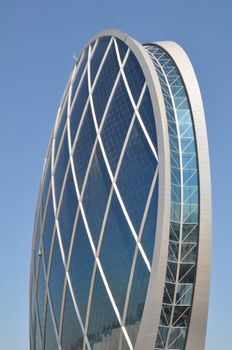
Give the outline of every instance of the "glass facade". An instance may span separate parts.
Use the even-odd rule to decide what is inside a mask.
[[[200,206],[199,166],[195,130],[188,94],[181,75],[175,63],[166,51],[154,44],[141,46],[131,39],[110,33],[95,38],[87,45],[76,61],[61,102],[48,150],[43,172],[36,212],[32,250],[30,285],[30,350],[140,350],[136,345],[141,337],[141,323],[144,319],[148,295],[154,295],[162,303],[158,325],[158,330],[151,348],[143,350],[156,350],[167,349],[186,350],[186,343],[191,317],[196,275],[199,244]],[[170,210],[165,217],[169,217],[166,245],[165,276],[162,295],[156,296],[156,286],[152,285],[157,268],[155,264],[160,254],[161,231],[164,216],[160,209],[161,201],[166,201],[161,190],[163,186],[163,148],[168,149],[170,180]],[[154,97],[157,86],[151,87],[155,74],[162,93],[161,99],[165,107],[164,115],[166,119],[161,122],[159,103]],[[169,143],[165,144],[160,125],[164,122]]]
[[[156,229],[156,224],[158,205],[158,156],[156,128],[151,98],[143,72],[135,55],[120,39],[107,36],[98,39],[90,44],[83,52],[76,64],[62,104],[52,139],[52,144],[43,178],[38,208],[43,208],[43,202],[46,203],[42,229],[37,219],[35,228],[36,236],[34,250],[34,270],[40,260],[39,274],[35,281],[39,302],[38,307],[34,311],[33,327],[40,328],[40,343],[45,345],[45,349],[54,347],[57,333],[58,340],[57,345],[64,350],[95,349],[130,349],[134,346],[142,317],[151,268]],[[42,307],[48,294],[47,308]],[[41,241],[39,250],[37,240]],[[51,345],[47,343],[51,337]]]

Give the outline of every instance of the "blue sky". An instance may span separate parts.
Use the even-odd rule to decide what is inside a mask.
[[[231,280],[231,258],[232,232],[230,223],[232,188],[231,184],[232,162],[231,153],[232,149],[231,132],[232,128],[231,101],[231,84],[232,26],[231,22],[232,4],[231,0],[169,0],[99,1],[24,0],[18,1],[2,0],[0,15],[0,116],[1,120],[0,137],[0,159],[1,163],[0,184],[0,220],[1,224],[0,239],[0,267],[1,271],[0,288],[0,348],[6,350],[29,350],[28,333],[28,307],[29,267],[34,215],[43,161],[61,96],[74,61],[72,56],[79,53],[87,41],[99,31],[109,28],[116,28],[126,32],[141,42],[165,40],[174,40],[184,47],[194,66],[201,88],[205,109],[210,149],[213,191],[213,257],[210,305],[206,350],[227,349],[232,325]]]

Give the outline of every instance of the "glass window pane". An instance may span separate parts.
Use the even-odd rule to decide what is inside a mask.
[[[135,102],[136,103],[137,103],[143,86],[145,81],[145,79],[140,65],[137,60],[135,56],[131,51],[130,53],[125,64],[124,69],[125,75],[133,97]]]
[[[103,219],[106,207],[111,186],[111,182],[108,173],[101,151],[99,145],[97,145],[94,155],[89,174],[85,190],[84,192],[83,203],[84,208],[91,234],[96,247],[97,247],[99,237]]]
[[[68,142],[67,132],[65,132],[62,143],[58,158],[58,160],[56,164],[55,173],[55,187],[56,201],[58,204],[59,200],[61,191],[63,183],[64,177],[68,163],[69,159],[69,155]]]
[[[141,128],[138,121],[136,120],[131,132],[131,133],[121,166],[117,182],[119,189],[129,215],[136,231],[138,232],[141,222],[152,181],[156,170],[157,162],[153,154]]]
[[[127,313],[126,322],[126,329],[134,347],[136,341],[137,335],[141,320],[143,312],[144,306],[150,274],[148,270],[140,253],[138,253],[134,274],[131,289],[130,296]]]
[[[97,120],[99,126],[109,97],[111,92],[119,70],[119,66],[116,54],[114,45],[112,45],[109,51],[96,84],[93,94],[93,99],[95,110]]]
[[[45,217],[45,219],[43,231],[43,242],[45,261],[46,266],[47,268],[50,252],[50,251],[52,236],[54,228],[55,219],[54,214],[53,202],[52,198],[52,194],[51,190],[50,190],[48,202]]]
[[[70,291],[68,286],[67,284],[66,291],[63,321],[62,334],[62,338],[61,342],[62,346],[62,350],[82,350],[83,344],[83,335],[77,315],[75,310]]]
[[[95,280],[90,314],[90,318],[88,330],[87,334],[90,344],[92,350],[96,350],[102,347],[108,350],[114,350],[118,348],[119,343],[120,331],[121,329],[115,313],[107,293],[98,269],[97,270]]]
[[[70,120],[71,142],[73,143],[81,118],[83,112],[86,104],[89,93],[88,88],[88,84],[87,73],[85,73],[85,75],[78,92],[77,98],[75,100],[74,105],[72,105],[71,115],[70,116]]]
[[[105,36],[101,38],[100,38],[98,42],[97,46],[91,59],[90,65],[91,77],[91,81],[93,85],[94,79],[98,70],[103,57],[109,43],[110,39],[110,37],[109,36]]]
[[[127,222],[121,208],[116,196],[114,192],[112,199],[104,233],[100,255],[100,260],[112,293],[120,313],[122,317],[127,288],[135,247],[135,242]]]
[[[50,309],[48,304],[47,303],[46,313],[46,317],[45,334],[45,349],[48,350],[53,350],[58,349],[58,345],[57,342],[53,325],[51,315]]]
[[[117,86],[106,117],[101,135],[104,146],[107,156],[109,162],[113,173],[115,172],[116,168],[125,139],[134,111],[131,103],[124,83],[122,77]]]
[[[76,215],[78,202],[75,188],[73,179],[71,167],[70,167],[68,171],[68,173],[63,194],[62,199],[61,206],[59,212],[59,226],[61,234],[63,247],[67,259],[68,254],[71,237],[75,218]]]
[[[83,184],[84,178],[90,157],[95,140],[96,136],[96,133],[94,125],[91,111],[90,106],[89,106],[85,116],[75,148],[73,155],[73,158],[75,169],[79,190],[81,190]]]
[[[49,279],[49,287],[51,299],[52,300],[53,310],[55,317],[57,328],[59,328],[60,312],[61,308],[61,304],[63,292],[64,285],[65,271],[62,259],[58,240],[57,235],[55,238],[53,251],[51,263],[51,267]]]
[[[85,322],[87,304],[88,302],[90,283],[91,284],[92,273],[94,262],[94,257],[89,241],[84,224],[81,214],[79,213],[72,252],[71,260],[69,270],[76,300],[81,317],[83,322]]]

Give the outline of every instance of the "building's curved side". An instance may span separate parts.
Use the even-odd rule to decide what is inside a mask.
[[[207,317],[210,261],[210,239],[211,211],[209,163],[203,108],[197,82],[191,64],[182,49],[173,42],[165,42],[144,46],[120,31],[109,30],[100,33],[89,42],[78,59],[69,80],[59,108],[47,155],[42,177],[36,215],[32,252],[30,284],[30,337],[31,349],[45,348],[69,350],[72,339],[77,349],[106,349],[131,350],[173,349],[203,350]],[[160,69],[168,84],[168,79],[160,61],[148,49],[152,46],[164,51],[172,60],[180,74],[188,100],[194,137],[194,152],[197,157],[197,166],[194,177],[197,182],[197,214],[198,222],[191,225],[199,227],[197,242],[189,242],[187,256],[194,251],[194,280],[191,287],[186,288],[184,295],[192,291],[186,307],[188,319],[183,318],[185,325],[185,335],[181,341],[171,342],[171,323],[166,325],[168,332],[165,342],[159,340],[165,301],[164,291],[167,283],[167,265],[173,264],[175,258],[177,269],[174,298],[170,304],[171,318],[175,317],[179,273],[183,247],[182,240],[184,221],[184,189],[183,170],[179,171],[180,182],[175,190],[173,184],[173,173],[172,148],[166,99]],[[146,152],[153,154],[149,177],[141,172],[142,181],[150,180],[149,190],[141,203],[141,209],[145,204],[141,223],[136,224],[136,212],[132,212],[120,182],[121,170],[134,130],[142,135],[137,138]],[[117,112],[110,120],[111,126],[107,122],[115,100],[133,114],[126,127],[125,136],[116,156],[109,151],[104,133],[113,136]],[[122,278],[110,268],[111,258],[107,251],[120,241],[112,240],[112,230],[121,230],[112,224],[115,213],[121,217],[124,236],[129,232],[127,249],[122,247],[124,266],[129,265],[127,274],[117,256],[113,267],[119,266],[122,272]],[[92,198],[104,199],[104,215],[93,224],[86,193]],[[154,242],[148,251],[143,236],[144,228],[152,217],[150,211],[153,204],[156,208],[153,212],[155,229],[149,233]],[[176,119],[176,139],[179,145],[176,150],[178,167],[182,170],[182,140]],[[101,326],[94,326],[99,322],[94,312],[102,312],[96,304],[97,299],[106,304],[107,315]],[[99,197],[91,197],[90,176],[98,176],[99,183],[94,184],[100,188]],[[169,230],[178,224],[180,237],[178,242],[172,242]],[[144,297],[132,293],[139,284],[139,279],[144,277]],[[171,214],[174,206],[179,207],[181,213],[177,221]],[[152,116],[150,123],[154,124],[153,137],[145,118]],[[138,67],[141,72],[131,72],[127,62]],[[133,305],[138,309],[135,318],[128,311]],[[138,77],[144,82],[137,92],[136,84]],[[77,271],[87,278],[88,283],[76,276]],[[99,112],[98,106],[103,97],[105,107]],[[84,283],[79,296],[75,286]],[[71,209],[72,226],[66,224]],[[126,289],[125,301],[120,295],[122,288]],[[176,116],[178,111],[174,102],[172,107]],[[79,249],[82,245],[87,253],[83,255]],[[97,233],[94,225],[98,225],[101,230]],[[102,300],[98,297],[98,288],[101,292]],[[102,198],[101,190],[107,191]],[[170,261],[170,246],[173,253]],[[175,257],[174,244],[178,252]],[[82,266],[74,264],[80,260]],[[110,81],[112,72],[115,80]],[[174,100],[170,89],[170,99]],[[173,202],[173,194],[178,199]],[[121,137],[119,128],[116,134]],[[103,95],[108,94],[108,101]],[[140,298],[137,302],[132,298]]]

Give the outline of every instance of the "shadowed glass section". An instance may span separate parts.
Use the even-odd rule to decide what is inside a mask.
[[[68,142],[67,132],[65,130],[65,133],[62,142],[61,148],[59,153],[57,162],[55,168],[55,189],[56,201],[58,204],[59,200],[61,191],[65,174],[69,159],[69,155]]]
[[[135,56],[131,51],[130,53],[125,64],[124,69],[124,70],[128,84],[135,102],[136,103],[137,103],[143,86],[145,81],[144,75],[142,71],[141,67],[137,60]]]
[[[121,60],[122,62],[124,58],[128,49],[128,46],[121,40],[117,38],[116,40],[118,47],[119,52]]]
[[[84,193],[83,202],[84,209],[87,217],[88,223],[95,246],[97,247],[99,237],[103,219],[111,186],[111,182],[108,173],[101,151],[99,145],[97,145],[94,155],[89,174],[86,186]]]
[[[53,310],[57,326],[58,329],[59,327],[60,313],[61,308],[61,304],[63,292],[65,273],[65,271],[62,260],[58,240],[56,235],[55,238],[52,258],[51,263],[51,268],[49,278],[49,287]]]
[[[68,286],[67,284],[66,291],[63,320],[62,333],[61,343],[62,345],[62,350],[82,350],[83,344],[83,335],[77,315],[75,310],[70,291]]]
[[[141,242],[147,257],[150,263],[151,265],[152,263],[152,259],[153,255],[155,238],[156,232],[157,217],[158,205],[158,177],[156,181],[156,182],[149,207],[145,224],[142,235]]]
[[[88,91],[88,86],[87,73],[85,73],[85,75],[80,87],[78,91],[77,97],[73,103],[70,116],[70,124],[71,142],[73,143],[76,134],[81,118],[83,112],[86,104],[89,92]]]
[[[135,241],[130,230],[115,193],[113,193],[110,209],[108,215],[100,255],[100,260],[112,293],[122,318],[126,294],[130,273],[135,247]]]
[[[101,134],[102,139],[107,156],[109,162],[113,173],[115,172],[116,168],[125,139],[134,111],[131,103],[124,83],[122,77],[118,84],[116,89],[107,114]]]
[[[148,88],[146,88],[142,101],[139,108],[139,112],[146,129],[157,152],[158,154],[157,147],[157,138],[155,122],[155,118],[154,114],[151,100],[150,95]]]
[[[35,343],[33,344],[34,346],[34,348],[32,349],[39,350],[41,349],[41,340],[39,332],[40,332],[39,327],[38,321],[36,317],[35,318],[35,328],[34,333],[35,331],[34,339]]]
[[[94,143],[96,135],[95,128],[93,122],[91,110],[89,105],[82,125],[80,131],[73,155],[74,164],[79,188],[81,190],[84,178],[88,164],[90,156]]]
[[[97,120],[99,126],[109,97],[111,92],[119,70],[119,66],[116,54],[114,45],[112,45],[109,51],[106,59],[102,68],[101,72],[94,89],[93,95],[93,99],[96,116]]]
[[[78,202],[75,188],[72,173],[71,166],[68,171],[67,177],[62,198],[61,206],[59,212],[59,225],[62,239],[62,243],[63,245],[66,258],[67,258],[68,254],[71,237],[75,218],[77,209]]]
[[[141,221],[154,174],[157,166],[157,162],[146,139],[137,119],[136,119],[133,127],[131,133],[121,166],[117,182],[122,198],[136,231],[138,232]]]
[[[45,349],[48,350],[53,350],[58,349],[58,345],[57,342],[53,325],[51,315],[50,309],[48,304],[47,303],[46,311],[46,315],[45,334]]]
[[[94,286],[91,307],[89,323],[87,335],[89,340],[90,344],[92,350],[96,350],[101,348],[109,350],[114,350],[118,348],[120,333],[120,326],[107,293],[98,269],[97,269]]]
[[[75,95],[80,82],[82,76],[85,68],[87,64],[88,55],[88,51],[86,48],[83,53],[81,59],[78,63],[78,66],[76,75],[72,83],[72,90],[71,99],[72,101]]]
[[[39,246],[41,234],[41,211],[39,207],[38,211],[39,209],[36,225],[34,229],[35,229],[35,239],[33,252],[34,256],[33,255],[34,261],[34,277],[37,269],[37,263],[39,252]]]
[[[146,296],[147,290],[150,274],[148,270],[140,253],[138,253],[132,284],[127,312],[126,321],[125,326],[126,324],[126,329],[134,347],[136,340],[138,331],[143,312]]]
[[[45,219],[43,231],[43,240],[44,254],[46,267],[47,267],[50,251],[52,236],[52,235],[54,228],[54,222],[55,220],[54,215],[54,211],[52,198],[52,194],[51,190],[50,190],[45,217]]]
[[[94,79],[99,68],[101,62],[110,40],[110,38],[109,36],[105,36],[105,37],[100,38],[97,44],[97,46],[94,52],[90,62],[91,79],[92,85],[93,83]]]
[[[45,278],[44,271],[42,263],[42,259],[40,257],[39,262],[38,280],[37,285],[37,300],[38,312],[40,327],[42,331],[43,329],[44,315],[44,311],[45,293]]]
[[[83,323],[85,321],[86,311],[88,299],[93,267],[94,263],[94,258],[89,241],[84,224],[81,214],[79,214],[75,235],[69,271],[76,300]]]

